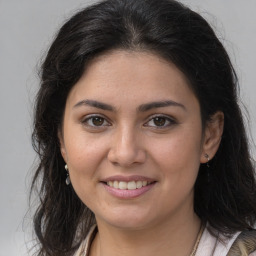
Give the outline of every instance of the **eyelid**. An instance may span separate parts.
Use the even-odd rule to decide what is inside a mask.
[[[156,114],[151,116],[150,116],[146,122],[143,126],[150,127],[158,129],[164,129],[176,124],[178,124],[177,120],[174,118],[168,115],[162,114]],[[159,118],[157,117],[161,118],[165,118],[169,123],[169,124],[162,126],[155,126],[157,125],[153,126],[147,125],[147,123],[148,123],[154,119],[155,118]]]
[[[153,114],[155,115],[150,115],[147,119],[147,121],[142,125],[145,127],[149,127],[157,129],[164,129],[176,124],[178,124],[177,120],[173,117],[165,114]],[[88,114],[82,118],[80,122],[85,126],[88,127],[96,129],[98,129],[112,125],[111,122],[105,115],[101,114]],[[166,119],[167,123],[162,126],[153,125],[149,125],[147,124],[155,118],[162,118]],[[100,126],[94,125],[92,125],[88,124],[88,121],[93,118],[94,118],[97,117],[104,119],[104,123],[107,122],[107,124],[99,125]]]
[[[89,127],[98,129],[97,128],[107,127],[105,126],[110,126],[111,124],[111,123],[104,115],[100,114],[89,114],[85,116],[81,119],[81,123],[86,126]],[[101,118],[105,120],[103,121],[108,123],[108,125],[103,125],[99,126],[91,125],[88,124],[87,121],[93,118],[95,118],[96,117]]]

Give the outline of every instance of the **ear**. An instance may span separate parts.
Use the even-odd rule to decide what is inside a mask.
[[[223,132],[224,124],[224,116],[223,112],[219,111],[217,111],[206,124],[204,133],[204,137],[202,146],[201,163],[206,163],[210,159],[212,159],[216,153],[219,147],[221,140]],[[209,159],[208,158],[207,156],[209,156]]]
[[[58,133],[58,137],[60,145],[60,148],[61,154],[65,162],[67,163],[67,155],[65,146],[62,132],[59,130]]]

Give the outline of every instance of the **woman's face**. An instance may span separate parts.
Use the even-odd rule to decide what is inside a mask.
[[[106,224],[121,228],[141,228],[170,221],[174,218],[187,218],[187,215],[193,213],[193,189],[200,163],[206,161],[204,147],[206,143],[201,121],[199,102],[189,87],[182,73],[172,64],[152,54],[139,52],[115,51],[92,60],[81,78],[72,89],[67,99],[64,117],[63,128],[60,137],[62,154],[68,166],[72,185],[80,199],[95,213],[97,222]]]

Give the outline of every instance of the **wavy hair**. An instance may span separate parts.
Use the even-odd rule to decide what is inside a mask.
[[[229,235],[239,230],[252,229],[256,219],[256,185],[253,164],[249,154],[247,137],[240,108],[238,104],[238,92],[237,77],[226,51],[207,22],[200,15],[175,0],[105,0],[88,7],[80,11],[68,20],[60,29],[48,51],[41,68],[41,81],[35,104],[34,129],[32,137],[34,148],[39,157],[39,163],[33,178],[31,189],[31,194],[38,187],[39,205],[34,216],[34,227],[40,247],[37,255],[66,256],[72,255],[86,235],[90,227],[95,221],[94,214],[83,204],[74,191],[72,187],[65,184],[66,174],[57,134],[61,127],[65,104],[69,92],[82,75],[92,59],[111,50],[120,49],[132,51],[147,51],[152,52],[173,63],[183,72],[187,79],[200,104],[202,123],[210,122],[212,115],[218,111],[223,111],[225,118],[225,122],[222,140],[218,151],[215,156],[210,162],[210,171],[204,163],[200,167],[198,176],[195,186],[194,208],[201,220],[209,223],[213,231]]]

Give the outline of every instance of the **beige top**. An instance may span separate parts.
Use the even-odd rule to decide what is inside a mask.
[[[239,235],[242,232],[238,232],[233,235],[230,239],[222,240],[226,242],[221,242],[221,239],[215,237],[210,234],[207,228],[205,228],[205,229],[200,240],[195,256],[256,256],[256,251],[253,252],[248,255],[246,252],[246,250],[238,245],[232,253],[230,252],[229,251],[233,243]],[[89,256],[89,254],[90,246],[97,232],[97,228],[95,224],[90,230],[86,238],[81,244],[78,250],[75,254],[74,256]],[[256,244],[255,239],[253,242],[255,247]]]
[[[73,255],[76,256],[88,256],[89,254],[90,247],[95,236],[97,232],[97,226],[95,225],[93,225],[90,230],[86,238],[81,244],[79,248],[75,254]]]

